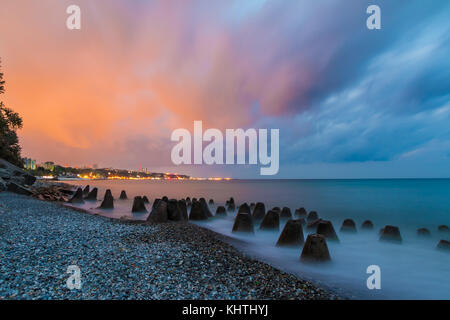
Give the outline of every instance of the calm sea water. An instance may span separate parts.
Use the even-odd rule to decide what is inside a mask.
[[[103,180],[85,182],[75,181],[70,183],[83,186],[88,184],[99,188],[99,198],[103,197],[104,191],[110,188],[117,199],[121,190],[126,190],[130,200],[115,202],[115,209],[107,212],[95,209],[100,203],[85,203],[82,207],[109,217],[131,216],[135,219],[146,219],[146,214],[131,214],[132,198],[137,195],[147,195],[151,201],[165,195],[171,198],[199,197],[212,198],[218,206],[233,196],[237,204],[263,201],[267,209],[275,206],[295,208],[304,207],[309,211],[316,210],[320,217],[332,221],[340,239],[339,243],[328,243],[333,263],[321,265],[309,265],[299,262],[301,249],[281,249],[274,246],[284,225],[280,226],[280,232],[256,231],[255,235],[238,235],[230,233],[235,213],[230,213],[226,219],[214,218],[198,224],[242,241],[235,245],[248,254],[282,269],[334,289],[338,289],[357,298],[436,299],[450,299],[450,253],[436,250],[436,245],[440,239],[450,240],[450,234],[438,232],[437,226],[443,224],[450,225],[450,179],[409,179],[405,180],[244,180],[222,181],[116,181]],[[378,242],[378,230],[387,224],[399,226],[403,239],[402,245]],[[340,233],[339,228],[345,218],[353,218],[359,227],[365,219],[373,220],[375,227],[373,231],[365,232],[358,230],[357,234]],[[366,284],[367,276],[366,270],[369,265],[378,265],[381,269],[381,290],[368,290]],[[433,233],[430,239],[417,238],[416,231],[418,227],[426,227]]]

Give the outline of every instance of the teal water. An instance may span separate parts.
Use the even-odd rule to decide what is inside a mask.
[[[325,265],[306,265],[299,262],[301,249],[281,249],[274,246],[283,226],[279,232],[264,232],[257,230],[254,236],[232,234],[231,230],[235,213],[231,213],[226,219],[214,218],[199,224],[215,231],[243,241],[239,246],[245,252],[280,268],[334,289],[339,289],[356,298],[434,299],[450,299],[450,253],[436,250],[436,245],[440,239],[450,240],[450,234],[437,231],[437,225],[450,225],[450,179],[419,179],[387,180],[254,180],[206,181],[89,181],[89,185],[99,187],[101,196],[108,187],[117,199],[121,190],[126,190],[130,198],[145,194],[152,200],[166,195],[170,198],[198,197],[213,198],[216,205],[223,204],[232,195],[238,203],[263,201],[267,208],[288,206],[294,212],[295,208],[304,207],[309,211],[316,210],[320,217],[332,221],[340,239],[340,243],[328,243],[333,262]],[[370,232],[361,232],[351,235],[338,232],[344,218],[353,218],[358,226],[367,219],[374,221],[375,229]],[[397,245],[378,241],[378,230],[386,224],[399,225],[404,243]],[[131,201],[116,201],[116,209],[109,212],[93,210],[110,217],[130,216],[136,219],[146,219],[146,214],[131,215]],[[366,285],[367,267],[374,264],[380,266],[382,290],[369,290]],[[415,236],[418,227],[427,227],[432,233],[431,239],[422,239]],[[95,208],[97,204],[87,203],[82,206],[88,209]],[[83,185],[87,182],[76,181],[70,183]]]

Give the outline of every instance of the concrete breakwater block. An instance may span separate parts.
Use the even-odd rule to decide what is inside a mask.
[[[89,194],[90,190],[90,186],[88,184],[83,190],[83,196],[87,196]]]
[[[269,210],[264,217],[260,225],[260,230],[279,230],[280,221],[280,217],[279,212],[271,210]]]
[[[209,205],[214,205],[214,200],[212,199],[209,200]]]
[[[292,214],[290,208],[286,207],[282,207],[284,208],[282,209],[280,214],[280,218],[285,219],[290,219],[292,218]]]
[[[357,232],[356,226],[355,222],[351,219],[345,219],[342,224],[340,231],[343,232],[349,232],[353,233]]]
[[[98,192],[98,188],[94,187],[96,188],[93,188],[85,198],[85,200],[92,201],[96,201],[97,199]]]
[[[141,196],[136,196],[134,199],[132,208],[132,212],[135,213],[147,212],[147,210],[145,206],[144,202]]]
[[[149,222],[156,223],[163,223],[168,221],[168,217],[167,202],[161,199],[156,199],[153,205],[153,206],[152,210],[147,218],[148,223]]]
[[[246,203],[243,204],[239,206],[238,214],[241,213],[245,213],[250,214],[250,210],[251,212],[249,205]]]
[[[84,203],[83,196],[83,190],[80,188],[78,188],[73,196],[68,202],[71,203]]]
[[[440,240],[440,241],[437,246],[437,249],[450,252],[450,241],[444,240]]]
[[[443,232],[449,232],[449,227],[446,225],[441,225],[439,226],[438,227],[438,231]]]
[[[310,234],[307,238],[301,254],[300,260],[304,262],[321,262],[330,261],[331,259],[325,237],[319,234]]]
[[[300,217],[305,217],[307,216],[307,212],[305,208],[301,207],[301,208],[295,210],[295,216]]]
[[[226,216],[227,214],[227,212],[224,206],[218,206],[216,210],[216,214],[214,215],[219,216]]]
[[[362,223],[361,228],[363,229],[370,230],[374,228],[374,226],[371,220],[366,220]]]
[[[426,228],[421,228],[417,229],[417,235],[420,237],[427,237],[431,236],[431,232]]]
[[[331,222],[326,220],[323,220],[318,223],[316,233],[322,235],[328,240],[335,241],[339,241],[339,239]]]
[[[257,202],[254,207],[252,215],[253,219],[255,219],[259,220],[264,218],[266,212],[264,203],[261,202]]]
[[[101,204],[99,208],[104,209],[113,209],[114,207],[114,199],[113,197],[110,189],[107,189],[104,196],[104,199]]]
[[[186,201],[184,200],[179,200],[178,202],[178,206],[181,212],[183,222],[188,220],[188,215]]]
[[[125,190],[122,190],[120,194],[119,199],[124,200],[128,199],[127,195]],[[135,198],[136,200],[136,197]]]
[[[310,231],[315,230],[313,231],[317,231],[317,227],[320,222],[325,221],[327,220],[318,219],[313,221],[312,221],[308,223],[307,224],[306,229]]]
[[[202,220],[206,220],[208,219],[208,215],[207,214],[203,209],[201,203],[198,201],[193,201],[189,217],[189,220],[199,221]]]
[[[183,221],[185,220],[184,217],[182,210],[181,210],[179,205],[179,201],[175,199],[170,199],[167,203],[168,220],[173,221]]]
[[[312,211],[308,214],[307,219],[307,221],[308,223],[319,219],[318,215],[316,211]]]
[[[276,246],[301,246],[304,242],[304,237],[302,225],[302,221],[298,220],[288,220],[277,242]]]
[[[208,218],[211,217],[213,217],[213,214],[212,214],[206,201],[204,198],[200,198],[199,201],[202,207],[202,209],[206,214]]]
[[[388,241],[392,242],[401,243],[402,239],[399,228],[396,226],[387,225],[381,230],[381,234],[379,240],[382,241]]]
[[[251,216],[250,213],[246,213],[242,212],[237,214],[234,223],[233,227],[232,232],[241,232],[252,233],[254,232],[253,221]]]
[[[148,196],[143,195],[145,196],[142,196],[143,201],[145,204],[149,204],[150,202],[148,198],[146,197]]]

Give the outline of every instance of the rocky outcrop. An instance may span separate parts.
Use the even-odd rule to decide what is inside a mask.
[[[381,234],[379,240],[384,241],[388,241],[392,242],[401,243],[402,242],[402,238],[398,227],[397,226],[393,226],[387,225],[382,229]]]
[[[147,210],[145,206],[145,204],[141,196],[136,196],[134,199],[132,209],[132,213],[142,213],[147,212]]]
[[[226,216],[227,214],[226,210],[224,206],[218,206],[216,210],[216,214],[214,215],[219,216]]]
[[[37,178],[29,174],[24,170],[0,158],[0,178],[3,182],[0,184],[6,184],[6,190],[9,183],[14,183],[17,185],[24,187],[30,186],[34,184]]]
[[[260,225],[260,230],[279,230],[280,218],[279,214],[277,211],[269,210],[264,217]]]
[[[77,204],[84,203],[83,196],[83,190],[80,188],[78,188],[73,196],[68,202],[71,203]]]
[[[147,218],[147,222],[154,223],[164,223],[168,221],[168,217],[167,202],[163,200],[159,199],[158,199],[156,200],[155,201],[154,206],[151,212]]]
[[[264,218],[265,214],[265,207],[264,203],[260,202],[259,202],[257,203],[256,204],[254,210],[253,208],[253,213],[252,215],[253,219],[259,220]]]
[[[421,237],[427,237],[431,236],[431,235],[430,231],[426,228],[420,228],[418,229],[417,230],[417,235]]]
[[[98,187],[97,189],[96,187],[92,189],[89,193],[85,199],[89,201],[96,201],[97,199],[98,191]]]
[[[0,191],[7,191],[24,195],[31,195],[34,193],[29,187],[34,184],[36,180],[36,177],[32,176],[22,169],[0,158]]]
[[[310,234],[307,238],[301,254],[300,260],[304,262],[323,262],[331,260],[326,240],[324,236],[319,234]]]
[[[110,189],[107,189],[105,193],[104,199],[101,204],[99,208],[102,209],[113,209],[114,207],[114,199],[113,197]]]
[[[282,207],[284,208],[282,209],[280,214],[280,218],[285,219],[291,219],[292,217],[291,211],[290,208],[286,207]]]
[[[306,217],[307,213],[306,209],[302,207],[300,208],[295,210],[295,216],[300,217]]]
[[[318,220],[319,216],[318,218],[318,215],[316,211],[312,211],[308,214],[307,218],[307,222],[309,223],[313,221]]]
[[[128,199],[127,195],[125,190],[122,190],[120,194],[119,199],[124,200]],[[136,197],[135,196],[134,201],[136,201]],[[134,208],[134,205],[133,206]]]
[[[331,222],[326,220],[321,220],[317,226],[317,231],[316,233],[324,236],[327,240],[338,241],[340,241],[339,240],[336,233],[334,228]]]
[[[233,227],[232,232],[243,232],[252,233],[254,232],[253,221],[251,216],[250,213],[246,213],[242,212],[237,214],[234,223]]]
[[[355,222],[351,219],[345,219],[342,224],[340,231],[343,232],[349,232],[353,233],[357,232],[356,226]]]
[[[371,220],[366,220],[362,223],[361,228],[363,229],[370,230],[374,228],[374,226]]]
[[[200,202],[194,200],[192,203],[191,212],[190,210],[189,220],[199,221],[208,219],[208,216],[206,212],[205,213]]]
[[[300,220],[288,220],[277,242],[276,246],[301,246],[304,242],[304,236],[303,231],[302,224]]]

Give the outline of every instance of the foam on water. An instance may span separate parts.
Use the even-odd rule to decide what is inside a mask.
[[[105,189],[110,188],[117,200],[121,190],[126,190],[130,199],[115,201],[115,209],[108,211],[96,209],[101,203],[86,202],[82,207],[103,215],[116,218],[127,216],[136,219],[146,219],[147,214],[131,214],[132,198],[138,195],[147,195],[151,201],[164,195],[170,198],[198,197],[213,198],[217,206],[233,195],[237,203],[265,201],[266,210],[274,206],[289,206],[292,211],[301,206],[317,211],[320,217],[331,221],[340,239],[339,243],[327,242],[333,262],[312,265],[299,262],[301,248],[277,248],[275,244],[284,226],[283,220],[278,232],[260,231],[255,223],[255,235],[235,234],[231,232],[236,211],[225,218],[214,218],[197,224],[241,241],[233,244],[248,254],[282,269],[357,298],[434,299],[450,299],[450,253],[436,250],[436,246],[440,239],[449,239],[450,235],[438,232],[436,227],[441,224],[450,225],[450,180],[387,180],[259,181],[234,181],[230,182],[190,181],[177,182],[163,181],[89,181],[89,185],[99,187],[99,198],[103,196]],[[378,230],[387,224],[398,225],[403,239],[402,244],[379,242]],[[369,265],[378,265],[381,269],[381,290],[368,290],[366,284],[368,276],[366,270]],[[338,232],[345,217],[355,219],[359,231],[355,234]],[[415,234],[418,227],[427,227],[431,232],[431,238],[420,238]],[[370,231],[363,231],[359,228],[362,222],[368,219],[372,220],[375,227]],[[304,229],[305,239],[309,232]],[[210,210],[215,213],[215,205]],[[83,185],[82,181],[73,183]]]

